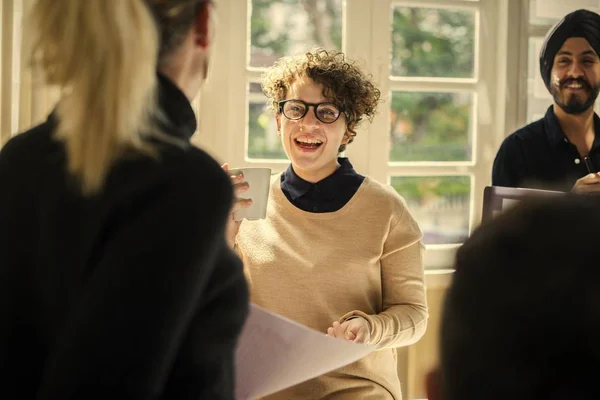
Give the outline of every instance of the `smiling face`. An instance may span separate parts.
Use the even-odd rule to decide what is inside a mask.
[[[277,128],[285,151],[292,164],[295,172],[303,179],[310,182],[317,182],[332,174],[338,167],[337,159],[340,145],[348,142],[346,118],[343,112],[335,122],[329,124],[321,122],[315,115],[313,106],[310,106],[305,116],[297,120],[290,120],[281,113],[276,114]],[[315,104],[330,102],[332,100],[323,96],[323,85],[315,83],[311,78],[303,77],[295,80],[290,86],[284,99],[296,99]]]
[[[556,104],[568,114],[579,114],[592,108],[600,90],[600,64],[598,56],[588,42],[582,38],[568,38],[555,56],[551,77],[551,85],[550,90]]]

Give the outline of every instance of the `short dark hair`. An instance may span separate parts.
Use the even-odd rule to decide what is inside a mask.
[[[600,347],[598,340],[600,329],[600,245],[600,198],[566,195],[558,200],[527,201],[477,229],[457,252],[455,277],[446,297],[441,330],[441,371],[442,386],[448,400],[600,399],[599,369],[600,361]]]
[[[185,35],[193,24],[196,19],[200,7],[206,3],[212,3],[212,0],[145,0],[154,16],[160,35],[159,61],[165,61],[170,54],[182,43]]]

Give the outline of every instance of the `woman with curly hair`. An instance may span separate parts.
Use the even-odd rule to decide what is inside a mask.
[[[414,343],[424,334],[428,317],[423,279],[421,232],[402,198],[391,188],[357,173],[348,159],[338,156],[355,137],[357,125],[365,119],[372,120],[380,99],[380,92],[356,64],[347,60],[343,53],[317,49],[302,55],[282,58],[263,75],[262,87],[276,118],[278,132],[291,165],[272,180],[267,215],[263,220],[247,221],[231,228],[230,238],[242,259],[251,289],[251,301],[332,337],[375,346],[378,350],[355,363],[273,395],[268,399],[401,399],[401,389],[397,369],[396,348]],[[231,176],[238,194],[249,187],[242,176]],[[248,206],[248,201],[239,200],[234,210]]]

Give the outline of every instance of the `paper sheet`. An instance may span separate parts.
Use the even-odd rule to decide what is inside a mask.
[[[240,336],[236,357],[236,400],[245,400],[265,396],[318,376],[356,361],[376,349],[372,346],[351,343],[340,339],[327,337],[324,332],[318,332],[288,319],[251,304],[249,316]]]

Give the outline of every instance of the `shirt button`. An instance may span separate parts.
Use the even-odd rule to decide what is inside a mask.
[[[574,161],[575,164],[580,164],[580,162],[581,162],[579,158],[576,158]]]
[[[318,207],[314,206],[313,209],[314,212],[318,211]]]
[[[564,142],[567,143],[568,143],[568,139],[566,138],[564,138]]]

